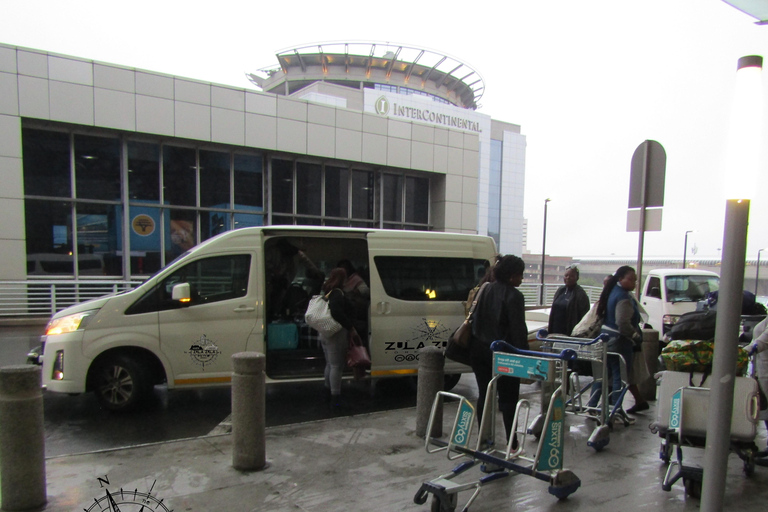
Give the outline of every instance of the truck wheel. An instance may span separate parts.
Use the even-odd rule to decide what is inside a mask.
[[[107,409],[118,412],[132,410],[144,398],[151,388],[143,370],[137,361],[125,356],[113,356],[102,360],[94,370],[93,379],[93,389],[100,404]]]

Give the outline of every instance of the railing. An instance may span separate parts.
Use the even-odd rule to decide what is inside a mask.
[[[60,310],[87,300],[128,290],[139,285],[142,281],[136,280],[130,281],[96,280],[30,280],[28,281],[0,281],[0,319],[9,318],[47,317]]]
[[[540,283],[523,283],[519,288],[525,298],[525,305],[528,307],[540,305],[539,300],[541,285]],[[554,284],[544,284],[544,306],[547,307],[551,306],[555,294],[557,290],[562,284]],[[587,294],[591,303],[597,302],[602,291],[602,287],[590,286],[582,286]]]
[[[0,281],[0,318],[48,317],[64,308],[95,298],[128,290],[142,284],[141,280],[122,281],[102,280],[30,280],[28,281]],[[525,298],[525,303],[528,307],[539,306],[539,291],[542,285],[538,283],[524,283],[519,287]],[[549,307],[560,284],[544,284],[544,306]],[[597,301],[602,290],[602,287],[584,286],[592,304]]]

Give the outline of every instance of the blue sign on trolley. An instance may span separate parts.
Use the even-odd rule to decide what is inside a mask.
[[[554,375],[555,366],[554,361],[549,359],[495,352],[494,355],[494,374],[534,380],[552,380]]]

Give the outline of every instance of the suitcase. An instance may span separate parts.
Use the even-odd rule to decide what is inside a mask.
[[[285,350],[298,348],[299,338],[299,333],[297,324],[293,323],[270,323],[267,327],[267,350]]]
[[[657,423],[663,433],[668,430],[672,396],[682,387],[692,387],[692,392],[686,393],[683,403],[686,429],[686,435],[705,437],[709,403],[709,377],[704,380],[705,374],[696,372],[692,373],[685,372],[663,371],[659,393],[659,401],[657,407]],[[756,435],[757,421],[753,410],[756,403],[759,403],[757,380],[746,377],[736,377],[734,385],[734,399],[731,420],[731,440],[749,442],[753,441]]]

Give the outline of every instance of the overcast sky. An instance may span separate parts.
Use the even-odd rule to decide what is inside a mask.
[[[276,64],[275,51],[308,43],[338,41],[386,41],[438,50],[470,65],[483,76],[486,87],[479,111],[499,120],[519,124],[527,140],[525,215],[528,220],[528,250],[541,252],[544,200],[548,197],[547,254],[581,256],[637,256],[638,234],[625,232],[631,156],[638,145],[648,138],[662,143],[667,153],[666,189],[661,232],[645,233],[645,256],[682,256],[685,231],[690,230],[688,257],[719,256],[722,243],[725,199],[721,192],[725,178],[735,175],[725,153],[737,60],[744,55],[768,55],[768,26],[754,26],[753,19],[719,0],[526,0],[451,2],[413,0],[409,2],[311,1],[268,2],[256,1],[70,1],[0,0],[0,42],[251,89],[244,73]],[[747,258],[755,259],[759,249],[768,246],[768,177],[763,164],[751,207]]]

